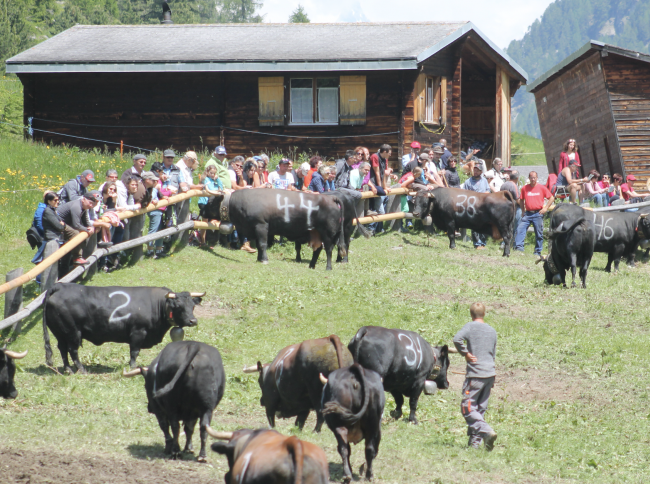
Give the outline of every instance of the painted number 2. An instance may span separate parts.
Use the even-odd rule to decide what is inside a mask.
[[[407,348],[408,354],[404,358],[406,364],[412,367],[417,363],[417,367],[419,370],[423,358],[421,346],[418,338],[416,336],[415,343],[410,336],[403,333],[399,333],[398,338],[401,340],[406,339],[410,344],[405,345],[406,350]],[[412,354],[412,358],[410,357]]]
[[[477,200],[476,196],[468,196],[461,194],[456,196],[459,198],[463,197],[461,201],[456,203],[459,211],[459,215],[462,216],[466,213],[469,217],[473,217],[476,213],[476,209],[475,205]]]
[[[609,240],[614,236],[614,229],[608,225],[614,218],[610,217],[606,221],[603,215],[600,216],[600,224],[597,223],[598,215],[594,212],[594,222],[593,220],[594,226],[598,229],[597,236],[598,240],[602,239]]]
[[[116,295],[122,296],[126,298],[126,302],[114,309],[109,318],[109,323],[113,323],[121,321],[126,319],[130,317],[131,313],[121,316],[115,316],[120,309],[124,308],[130,304],[130,296],[126,293],[122,291],[116,291],[110,294],[109,295],[109,299]]]

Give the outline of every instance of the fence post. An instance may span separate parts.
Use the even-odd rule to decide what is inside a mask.
[[[142,234],[145,223],[145,219],[146,215],[142,214],[129,220],[129,240],[136,239],[142,237]],[[139,245],[132,249],[130,264],[134,264],[138,262],[142,259],[143,255],[143,245]]]
[[[23,286],[21,285],[7,292],[5,295],[4,320],[5,319],[15,314],[23,308]],[[23,268],[21,267],[11,271],[6,274],[6,283],[23,275]],[[21,328],[21,323],[17,322],[13,327],[14,332],[18,331],[19,332]]]
[[[52,288],[56,283],[58,279],[59,268],[59,264],[55,263],[44,271],[41,277],[41,293]],[[43,261],[49,257],[60,248],[59,243],[55,240],[47,242],[43,255]]]
[[[87,239],[84,245],[82,253],[82,258],[87,259],[97,249],[97,243],[98,235],[96,231]],[[93,263],[86,272],[85,278],[88,279],[94,276],[97,270],[97,263]]]
[[[190,199],[183,201],[178,213],[177,220],[177,224],[181,225],[179,224],[189,221],[190,217],[190,204],[191,200]],[[187,230],[180,234],[180,243],[182,247],[188,244],[190,232],[191,231]],[[175,237],[178,238],[178,235]]]

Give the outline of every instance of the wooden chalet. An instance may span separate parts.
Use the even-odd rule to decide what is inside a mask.
[[[381,143],[392,145],[394,163],[414,139],[428,145],[444,136],[455,153],[474,139],[488,143],[482,157],[490,160],[497,155],[509,161],[511,96],[526,79],[526,73],[471,23],[422,22],[418,23],[264,24],[97,26],[76,26],[6,61],[7,72],[17,74],[24,86],[24,122],[33,124],[35,138],[90,147],[103,145],[98,139],[151,149],[175,148],[180,151],[226,144],[229,156],[279,150],[286,153],[298,148],[337,158],[358,145],[366,145],[373,153]]]
[[[562,148],[567,139],[575,138],[580,148],[583,175],[594,169],[600,172],[620,173],[625,176],[632,175],[645,184],[650,176],[650,55],[617,47],[592,40],[530,85],[528,90],[534,94],[549,172],[557,173],[557,166]]]

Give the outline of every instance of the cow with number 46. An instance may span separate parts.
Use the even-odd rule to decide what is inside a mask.
[[[454,188],[437,188],[431,191],[425,190],[420,190],[414,200],[413,216],[423,219],[426,224],[428,216],[438,229],[447,232],[450,242],[449,249],[455,249],[455,231],[459,228],[465,228],[484,235],[490,236],[497,240],[502,238],[505,244],[503,256],[510,256],[510,244],[513,234],[512,226],[515,213],[515,201],[510,192],[504,191],[493,193],[482,193]]]

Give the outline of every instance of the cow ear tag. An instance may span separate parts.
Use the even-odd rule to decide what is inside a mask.
[[[171,311],[170,310],[169,319],[173,319],[173,312]]]

